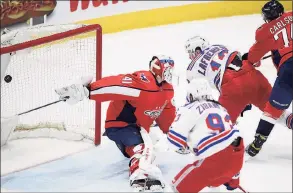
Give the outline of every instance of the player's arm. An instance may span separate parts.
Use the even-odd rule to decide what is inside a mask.
[[[178,110],[177,115],[174,121],[169,130],[167,138],[168,138],[170,149],[172,149],[176,151],[178,151],[178,149],[185,149],[188,147],[187,144],[187,139],[190,131],[195,127],[197,118],[196,117],[193,112],[191,113],[189,112],[190,110],[183,107]]]
[[[90,98],[90,99],[102,102],[102,101],[119,100],[134,100],[139,97],[142,90],[146,90],[146,86],[140,79],[136,77],[136,74],[124,74],[126,75],[121,75],[105,77],[95,82],[91,83],[93,77],[82,77],[79,82],[68,86],[57,89],[54,90],[60,97],[60,99],[65,101],[70,104],[74,104],[81,101],[85,98]]]
[[[256,41],[253,45],[249,50],[247,58],[250,63],[253,64],[254,64],[260,61],[265,54],[269,52],[275,40],[274,41],[273,37],[267,37],[265,40],[262,36],[266,35],[264,34],[263,33],[261,27],[256,33]]]
[[[91,83],[89,87],[90,93],[89,98],[98,101],[103,102],[101,101],[120,100],[134,100],[140,96],[141,91],[146,89],[145,83],[142,82],[140,78],[139,78],[134,74],[122,74],[124,75],[111,76],[103,78],[95,82]]]

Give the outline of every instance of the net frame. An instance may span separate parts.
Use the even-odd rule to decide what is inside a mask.
[[[1,47],[0,50],[0,54],[6,54],[11,53],[22,50],[32,47],[38,46],[67,38],[83,34],[84,33],[93,32],[95,33],[96,43],[96,76],[96,80],[97,80],[101,79],[102,75],[102,27],[98,24],[94,24],[90,25],[83,25],[74,29],[71,29],[67,31],[62,32],[58,32],[54,34],[51,35],[30,40],[5,47]],[[101,142],[101,102],[95,102],[95,129],[94,144],[98,146]]]

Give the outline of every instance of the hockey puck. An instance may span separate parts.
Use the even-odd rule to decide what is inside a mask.
[[[5,82],[7,83],[11,82],[12,78],[10,75],[6,75],[4,78]]]

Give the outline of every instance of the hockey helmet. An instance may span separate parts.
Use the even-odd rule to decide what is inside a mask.
[[[212,91],[208,81],[206,79],[202,78],[197,78],[190,81],[190,82],[187,86],[187,94],[186,99],[188,102],[192,102],[196,100],[200,100],[213,99],[212,95]]]
[[[200,36],[195,36],[193,37],[188,39],[185,44],[185,49],[188,54],[189,54],[189,58],[192,60],[198,56],[201,52],[209,46],[209,42],[204,38]]]
[[[278,18],[279,17],[284,13],[284,9],[283,5],[278,1],[276,0],[272,0],[268,2],[262,7],[262,15],[265,22],[268,22]]]
[[[172,76],[174,65],[174,61],[171,57],[163,55],[159,55],[157,56],[153,56],[149,64],[150,70],[152,72],[159,82],[161,82],[165,81],[171,84],[172,82]]]
[[[231,64],[236,65],[234,66],[241,67],[242,65],[242,56],[240,52],[239,51],[235,51],[231,53],[228,59],[227,63],[228,65]]]

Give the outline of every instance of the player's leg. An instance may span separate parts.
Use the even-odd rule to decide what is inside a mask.
[[[134,126],[126,126],[128,127],[120,128],[107,128],[105,131],[106,135],[110,140],[114,141],[119,149],[125,157],[130,158],[135,154],[134,151],[133,152],[135,146],[138,146],[138,148],[140,144],[143,144],[143,140],[140,133],[139,128]]]
[[[285,109],[288,109],[292,101],[293,95],[293,85],[292,81],[293,75],[293,64],[292,66],[293,59],[291,58],[282,65],[279,70],[278,76],[274,84],[269,100],[266,104],[264,111],[256,131],[255,139],[247,148],[247,153],[252,157],[258,154],[271,132],[276,122],[276,120],[280,118],[283,113]]]
[[[277,123],[278,123],[290,129],[293,129],[293,116],[292,111],[291,111],[287,109],[288,110],[285,110],[281,116],[277,121]]]
[[[118,147],[125,157],[130,158],[129,166],[129,170],[130,182],[131,186],[137,190],[142,190],[146,187],[151,190],[161,190],[162,185],[161,180],[161,172],[159,168],[155,165],[151,163],[150,164],[147,171],[140,168],[140,160],[143,156],[144,151],[146,148],[143,139],[141,135],[140,128],[136,126],[129,126],[122,128],[107,128],[105,132],[109,139],[115,142]],[[153,157],[151,158],[153,162]]]
[[[262,111],[264,111],[267,103],[268,102],[272,91],[272,87],[266,78],[262,73],[257,70],[255,70],[255,71],[251,73],[251,79],[258,83],[258,89],[256,89],[255,95],[252,95],[252,104],[257,107]],[[281,124],[281,125],[286,127],[290,129],[292,129],[293,120],[293,116],[292,111],[286,110],[285,110],[283,114],[277,119],[277,123]]]
[[[231,70],[226,70],[226,71],[223,78],[223,82],[221,86],[221,95],[220,95],[218,100],[221,105],[226,108],[230,116],[232,123],[236,123],[236,121],[240,114],[245,108],[249,101],[245,98],[245,93],[243,93],[243,82],[242,77],[246,78],[245,77],[246,74],[241,72],[241,73]]]
[[[117,146],[124,156],[131,159],[130,160],[129,166],[130,168],[130,175],[132,174],[138,169],[139,165],[139,159],[141,158],[144,148],[144,142],[140,133],[139,128],[140,127],[134,126],[127,126],[123,128],[107,128],[105,132],[109,139],[110,139],[115,142]]]
[[[174,190],[177,192],[197,192],[201,191],[204,187],[216,187],[230,181],[233,176],[241,170],[243,163],[244,146],[241,137],[238,142],[237,139],[237,143],[233,143],[229,146],[223,150],[203,160],[197,161],[193,164],[189,164],[184,168],[177,174],[172,182]]]
[[[180,171],[175,177],[172,181],[172,186],[175,192],[180,192],[178,193],[185,192],[193,192],[195,193],[200,191],[206,187],[209,186],[209,181],[211,173],[208,172],[207,169],[208,160],[200,160],[193,163],[194,164],[189,164]],[[203,166],[201,165],[205,163]]]

